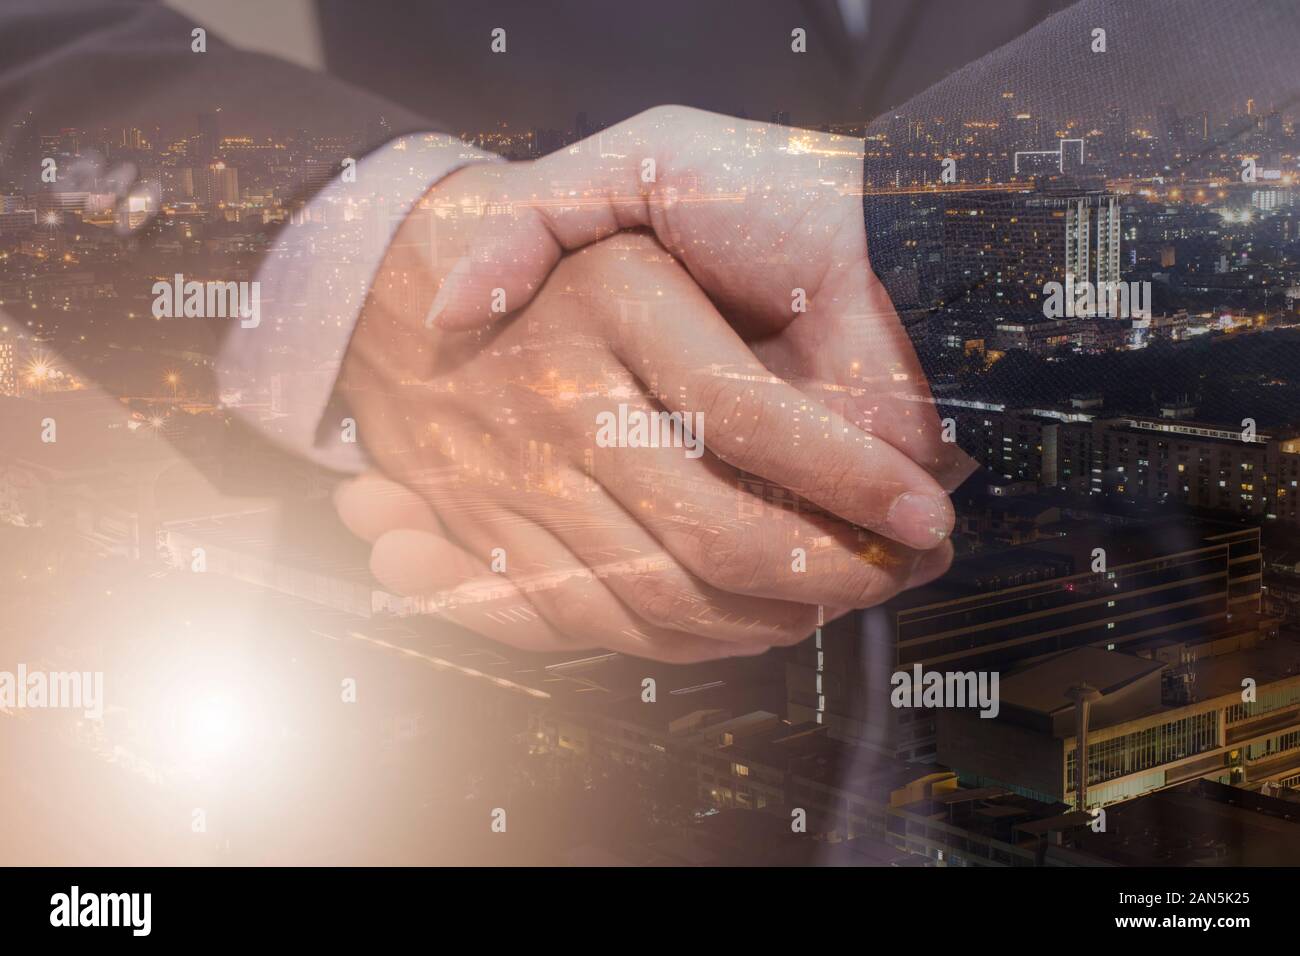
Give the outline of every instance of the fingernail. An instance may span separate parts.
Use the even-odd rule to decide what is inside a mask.
[[[442,281],[428,312],[425,322],[425,328],[442,327],[447,326],[447,320],[442,318],[442,314],[451,301],[456,291],[455,287],[469,271],[469,258],[461,258],[447,274]]]
[[[895,500],[888,513],[886,520],[891,537],[910,547],[925,550],[936,547],[951,534],[955,518],[948,499],[917,493],[905,493]]]

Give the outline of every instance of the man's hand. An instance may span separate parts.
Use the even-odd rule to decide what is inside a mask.
[[[566,258],[527,309],[489,333],[429,331],[423,322],[435,285],[412,278],[427,274],[433,221],[426,210],[406,222],[375,285],[345,365],[342,386],[368,450],[399,484],[370,478],[346,487],[337,499],[344,521],[376,545],[371,564],[380,580],[399,593],[427,596],[434,608],[494,638],[532,647],[604,646],[673,661],[751,652],[801,639],[813,629],[818,604],[829,610],[874,604],[943,572],[952,551],[942,536],[951,514],[897,507],[907,493],[947,506],[941,489],[925,470],[889,444],[863,431],[764,368],[683,268],[650,238],[625,235]],[[632,412],[704,414],[696,435],[709,450],[696,459],[683,447],[621,447],[597,440],[598,416],[621,406]],[[779,500],[746,490],[749,473],[766,476]],[[862,525],[929,549],[923,553],[862,529]],[[786,491],[792,487],[823,507],[817,511]]]
[[[953,443],[945,443],[917,358],[884,289],[871,271],[862,212],[863,140],[740,120],[683,107],[659,107],[638,115],[580,143],[534,162],[469,167],[452,176],[457,195],[475,197],[480,215],[458,217],[464,246],[443,281],[427,318],[432,324],[453,329],[481,326],[525,306],[563,254],[628,228],[647,228],[678,259],[769,370],[835,410],[857,428],[881,438],[923,465],[950,491],[971,472],[971,463]],[[434,269],[425,281],[439,281]]]

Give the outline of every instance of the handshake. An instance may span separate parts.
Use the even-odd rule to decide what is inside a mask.
[[[370,568],[384,587],[487,637],[539,651],[598,646],[678,663],[756,653],[806,638],[818,621],[880,602],[941,575],[951,562],[954,515],[947,494],[970,470],[966,457],[945,441],[912,345],[870,264],[862,212],[863,141],[666,106],[649,111],[564,150],[534,162],[464,166],[430,190],[399,229],[375,280],[343,365],[338,387],[376,470],[339,486],[335,501],[344,524],[373,545]]]

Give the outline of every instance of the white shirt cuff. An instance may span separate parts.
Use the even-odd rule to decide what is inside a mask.
[[[322,421],[331,400],[342,360],[375,275],[396,232],[416,202],[439,180],[466,164],[500,159],[444,134],[427,133],[399,137],[355,163],[355,177],[343,171],[294,214],[269,248],[255,280],[260,284],[260,308],[256,323],[247,319],[234,324],[222,344],[216,365],[220,402],[278,444],[337,471],[358,472],[369,464],[361,445],[348,439],[343,412],[336,423]]]

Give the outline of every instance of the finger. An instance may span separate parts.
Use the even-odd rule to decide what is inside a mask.
[[[471,522],[464,512],[444,514],[445,522],[469,549],[501,548],[507,576],[554,630],[581,646],[600,647],[667,662],[686,663],[766,652],[769,645],[718,641],[660,627],[643,621],[627,608],[600,577],[556,536],[523,515],[502,508],[493,516],[477,513]]]
[[[535,651],[570,650],[576,645],[572,639],[554,629],[510,580],[491,573],[488,567],[467,551],[441,535],[427,531],[398,528],[381,534],[374,544],[370,564],[372,573],[382,586],[399,596],[424,599],[427,611],[491,639]]]
[[[808,604],[772,599],[770,595],[747,597],[717,589],[689,573],[643,525],[646,515],[630,513],[598,486],[583,495],[580,519],[556,520],[555,509],[545,496],[530,496],[513,501],[511,506],[540,526],[547,528],[639,618],[657,628],[679,631],[716,640],[766,646],[795,644],[809,635],[815,626],[816,608]]]
[[[423,489],[452,527],[480,524],[490,517],[501,527],[524,522],[545,528],[573,554],[577,565],[593,574],[640,619],[661,630],[674,630],[708,639],[765,646],[794,644],[811,633],[816,609],[805,604],[771,599],[767,594],[748,599],[720,590],[692,577],[639,522],[644,519],[625,510],[601,487],[575,474],[554,479],[561,487],[582,488],[581,501],[539,493],[522,493],[511,498],[508,510],[498,504],[495,493],[478,485],[467,488],[446,482]],[[392,514],[399,521],[423,505],[412,492],[381,479],[369,481],[370,496],[385,502],[391,510],[393,496],[406,496],[406,503]],[[459,445],[469,445],[474,427],[463,424],[447,424],[443,437]],[[508,557],[504,564],[511,574],[518,569]],[[489,548],[499,546],[481,538]]]
[[[745,476],[708,453],[696,462],[686,459],[678,448],[600,448],[593,449],[593,476],[687,572],[720,591],[811,605],[865,607],[884,602],[902,589],[923,554],[810,509],[802,510],[797,500],[765,482]]]
[[[553,630],[509,581],[494,580],[496,599],[487,602],[471,588],[473,582],[492,578],[487,566],[448,538],[427,502],[413,491],[376,473],[369,473],[342,483],[335,491],[335,502],[340,518],[353,533],[373,544],[370,560],[371,572],[383,587],[400,596],[425,599],[427,610],[483,636],[535,650],[557,650],[569,647],[571,642]]]
[[[950,534],[955,518],[946,494],[926,470],[876,435],[865,432],[765,369],[694,282],[682,270],[656,270],[652,281],[637,257],[653,256],[657,247],[644,236],[615,240],[630,250],[625,261],[607,254],[612,243],[603,244],[600,274],[586,277],[603,283],[604,298],[598,299],[613,353],[678,417],[652,420],[646,435],[657,443],[666,434],[670,442],[697,456],[704,446],[733,467],[768,479],[849,522],[916,549],[934,548]],[[613,427],[596,441],[634,441],[619,416],[620,410],[611,403],[597,425]],[[638,308],[615,311],[606,304],[628,294],[636,289]],[[565,262],[579,262],[591,252],[581,252]],[[556,274],[563,281],[565,265]]]
[[[510,580],[491,574],[489,566],[448,538],[428,504],[413,491],[372,472],[336,488],[335,498],[342,521],[359,536],[374,543],[369,564],[378,583],[396,595],[423,600],[425,612],[443,618],[490,639],[537,651],[571,650],[574,641],[554,629]]]
[[[437,534],[444,533],[441,524],[428,504],[411,490],[374,472],[367,472],[356,478],[343,481],[334,489],[334,503],[340,518],[348,529],[359,538],[372,544],[386,532],[397,529],[421,530]]]
[[[510,208],[511,216],[493,217],[483,214],[474,223],[463,254],[443,276],[425,322],[447,330],[463,330],[487,324],[527,305],[566,252],[591,244],[625,229],[652,226],[651,200],[657,191],[636,176],[637,160],[630,157],[612,157],[589,150],[554,154],[533,162],[487,167],[471,167],[461,171],[449,186],[456,192],[483,196],[482,209]],[[553,196],[549,183],[556,177],[583,184],[582,196]],[[609,137],[630,134],[629,120],[605,132]]]
[[[750,342],[752,350],[763,364],[864,431],[879,436],[927,470],[950,493],[974,470],[974,462],[960,449],[951,428],[945,429],[909,336],[882,285],[858,271],[829,278],[823,283],[815,309],[800,315],[778,337]]]

